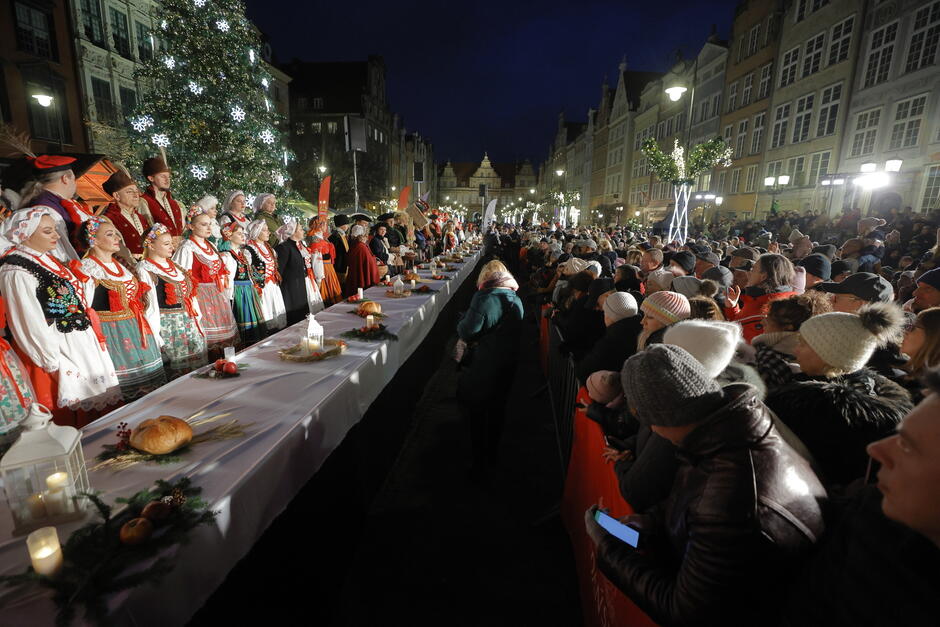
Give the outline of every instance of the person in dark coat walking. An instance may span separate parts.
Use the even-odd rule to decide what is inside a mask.
[[[585,529],[597,546],[597,565],[603,574],[660,625],[760,625],[774,608],[768,608],[768,592],[776,589],[824,531],[822,508],[827,494],[809,466],[777,433],[770,414],[749,384],[734,384],[723,389],[687,351],[676,346],[657,344],[627,360],[622,375],[627,402],[640,421],[677,446],[680,463],[669,498],[643,516],[632,516],[628,520],[639,527],[646,548],[641,553],[605,530],[595,521],[596,505],[585,512]]]
[[[458,338],[468,346],[459,367],[457,398],[461,412],[470,427],[473,447],[473,473],[478,475],[498,459],[498,448],[509,390],[512,382],[516,360],[515,346],[521,327],[524,311],[522,303],[516,293],[518,284],[502,263],[494,259],[481,270],[477,283],[478,289],[471,301],[468,311],[464,313],[457,325]]]

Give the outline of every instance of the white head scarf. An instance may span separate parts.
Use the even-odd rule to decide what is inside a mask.
[[[246,230],[247,235],[249,240],[257,240],[258,237],[262,229],[266,226],[266,221],[259,219],[257,219],[250,222]]]
[[[360,237],[366,234],[366,229],[361,225],[353,225],[350,229],[350,237]]]
[[[239,190],[234,190],[228,194],[225,201],[222,206],[222,212],[224,213],[230,211],[232,202],[236,197],[240,195],[245,197],[244,191]]]
[[[254,200],[253,204],[253,208],[255,212],[260,212],[264,204],[268,198],[274,198],[274,195],[269,193],[262,193],[257,196]]]
[[[3,226],[4,237],[14,244],[18,244],[22,243],[32,235],[38,227],[42,217],[48,215],[54,218],[58,217],[61,218],[55,210],[47,206],[42,205],[39,205],[15,211],[5,222]]]
[[[296,229],[297,223],[296,219],[292,217],[287,217],[281,227],[277,228],[276,234],[278,237],[280,242],[284,242],[291,237]]]
[[[205,209],[207,212],[213,209],[218,207],[218,199],[211,195],[206,195],[199,200],[195,203]]]

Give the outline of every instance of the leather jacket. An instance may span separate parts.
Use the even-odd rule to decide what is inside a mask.
[[[822,508],[827,494],[807,462],[782,439],[773,426],[772,415],[759,399],[755,389],[746,384],[733,384],[725,388],[726,402],[683,440],[678,448],[679,466],[669,498],[650,512],[649,528],[641,531],[648,545],[656,545],[657,535],[664,536],[655,551],[638,551],[609,535],[598,546],[598,564],[605,576],[661,625],[760,625],[772,609],[775,583],[787,575],[797,560],[817,541],[824,529]]]

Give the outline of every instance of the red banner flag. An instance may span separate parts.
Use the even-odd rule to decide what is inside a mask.
[[[406,210],[409,204],[410,193],[411,191],[411,186],[404,186],[401,191],[398,202],[398,210],[401,211]]]
[[[330,190],[331,176],[327,176],[322,180],[319,192],[318,207],[318,217],[326,222],[327,219],[329,202]]]

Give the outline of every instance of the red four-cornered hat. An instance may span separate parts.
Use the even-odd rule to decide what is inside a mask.
[[[63,155],[41,155],[35,158],[27,157],[35,171],[42,173],[49,173],[57,171],[62,171],[72,169],[72,165],[76,162],[76,158]]]

